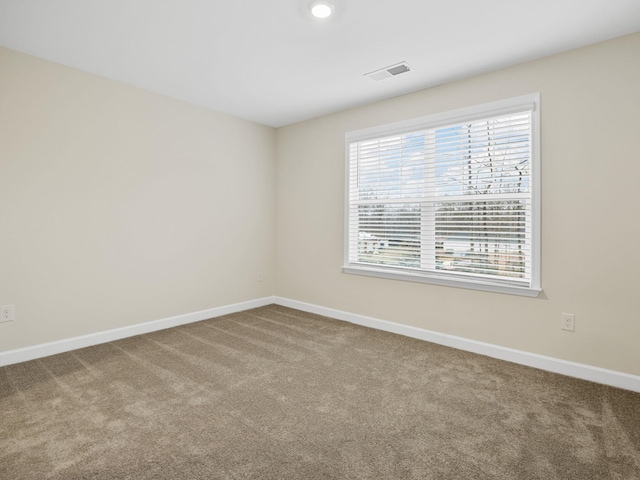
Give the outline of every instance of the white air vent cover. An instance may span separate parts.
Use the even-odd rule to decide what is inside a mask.
[[[377,81],[411,71],[411,69],[405,61],[400,63],[396,64],[365,74],[367,76],[373,80]]]

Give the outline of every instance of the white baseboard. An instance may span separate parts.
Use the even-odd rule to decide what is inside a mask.
[[[0,352],[0,367],[57,354],[125,338],[187,324],[271,304],[275,302],[274,297],[263,298],[209,309],[138,324],[52,342],[8,351]]]
[[[372,328],[423,340],[442,345],[544,370],[636,392],[640,392],[640,376],[633,375],[601,368],[508,348],[500,346],[427,330],[333,309],[275,296],[273,300],[276,304]]]
[[[276,304],[380,330],[398,334],[523,365],[632,391],[640,392],[640,376],[633,375],[532,353],[522,351],[396,323],[280,297],[273,296],[200,311],[72,338],[8,351],[0,352],[0,367],[44,357],[125,338],[200,321],[271,304]]]

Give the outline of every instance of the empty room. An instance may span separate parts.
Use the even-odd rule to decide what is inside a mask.
[[[640,14],[638,0],[245,0],[0,0],[0,480],[150,479],[474,479],[640,479],[640,253]]]

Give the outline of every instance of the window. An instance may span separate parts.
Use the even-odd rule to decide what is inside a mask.
[[[539,93],[498,102],[350,133],[346,135],[347,177],[345,272],[530,296],[540,293],[539,239]]]

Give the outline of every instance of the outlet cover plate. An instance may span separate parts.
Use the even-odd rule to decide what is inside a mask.
[[[0,322],[9,322],[14,320],[14,305],[2,305],[4,306],[0,306]]]
[[[562,313],[561,318],[561,329],[572,332],[575,331],[575,315],[570,313]]]

